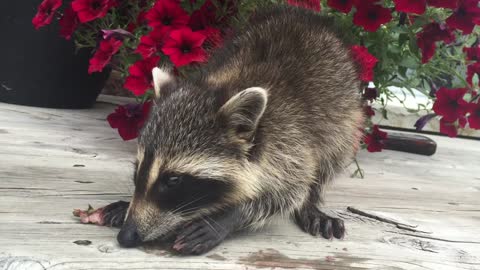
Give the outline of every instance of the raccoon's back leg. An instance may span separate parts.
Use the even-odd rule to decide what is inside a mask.
[[[329,215],[319,209],[319,205],[321,204],[321,186],[318,184],[314,184],[311,188],[309,196],[303,206],[299,209],[294,211],[294,220],[301,229],[314,236],[321,234],[324,238],[329,239],[333,237],[340,239],[344,237],[345,229],[343,220]]]

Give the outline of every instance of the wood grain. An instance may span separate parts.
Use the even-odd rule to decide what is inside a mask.
[[[390,151],[374,154],[360,152],[359,161],[366,174],[365,179],[349,178],[353,167],[337,180],[327,193],[327,208],[346,220],[347,236],[341,241],[330,241],[304,234],[288,219],[276,219],[268,227],[258,232],[246,232],[233,236],[220,246],[204,256],[196,257],[178,257],[159,247],[149,246],[137,249],[121,249],[115,241],[116,229],[79,224],[71,213],[73,208],[86,207],[89,203],[96,207],[119,200],[128,200],[133,189],[131,178],[135,153],[135,142],[123,142],[104,120],[118,101],[102,96],[102,102],[90,110],[55,110],[0,104],[0,269],[7,270],[120,269],[406,269],[480,269],[480,142],[431,136],[438,144],[438,151],[434,156],[428,157]],[[411,231],[380,220],[347,211],[348,206],[387,220],[394,220],[400,224],[407,224],[418,231]],[[83,245],[75,244],[76,240],[89,240],[91,244]]]

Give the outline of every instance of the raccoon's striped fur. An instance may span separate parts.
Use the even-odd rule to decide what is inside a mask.
[[[325,185],[351,160],[359,143],[364,116],[361,104],[359,75],[348,48],[337,35],[328,20],[305,10],[288,7],[275,7],[257,14],[246,29],[211,57],[208,64],[200,68],[196,77],[179,81],[165,70],[155,69],[153,74],[158,97],[139,139],[137,168],[135,174],[135,193],[129,209],[125,227],[134,227],[142,242],[167,235],[179,225],[198,219],[213,219],[227,212],[235,213],[233,230],[260,227],[274,214],[310,213],[315,205],[320,202]]]

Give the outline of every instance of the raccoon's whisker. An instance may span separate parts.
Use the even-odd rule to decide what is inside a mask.
[[[192,207],[194,208],[190,208],[180,211],[181,212],[176,212],[183,215],[187,215],[192,213],[202,208],[200,207]]]
[[[174,213],[178,213],[181,209],[198,201],[206,197],[208,195],[203,195],[205,196],[202,196],[189,202],[182,204],[178,207],[170,212]]]
[[[201,217],[202,220],[205,221],[208,226],[216,233],[218,237],[220,237],[220,233],[208,222],[205,218]]]
[[[204,216],[207,218],[219,227],[221,230],[226,231],[225,227],[220,224],[217,222],[212,218],[208,216]]]

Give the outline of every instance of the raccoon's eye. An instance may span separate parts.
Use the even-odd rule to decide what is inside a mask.
[[[175,176],[170,176],[167,180],[166,185],[170,188],[174,187],[178,185],[183,181],[183,177],[181,176],[177,176],[177,175]]]

